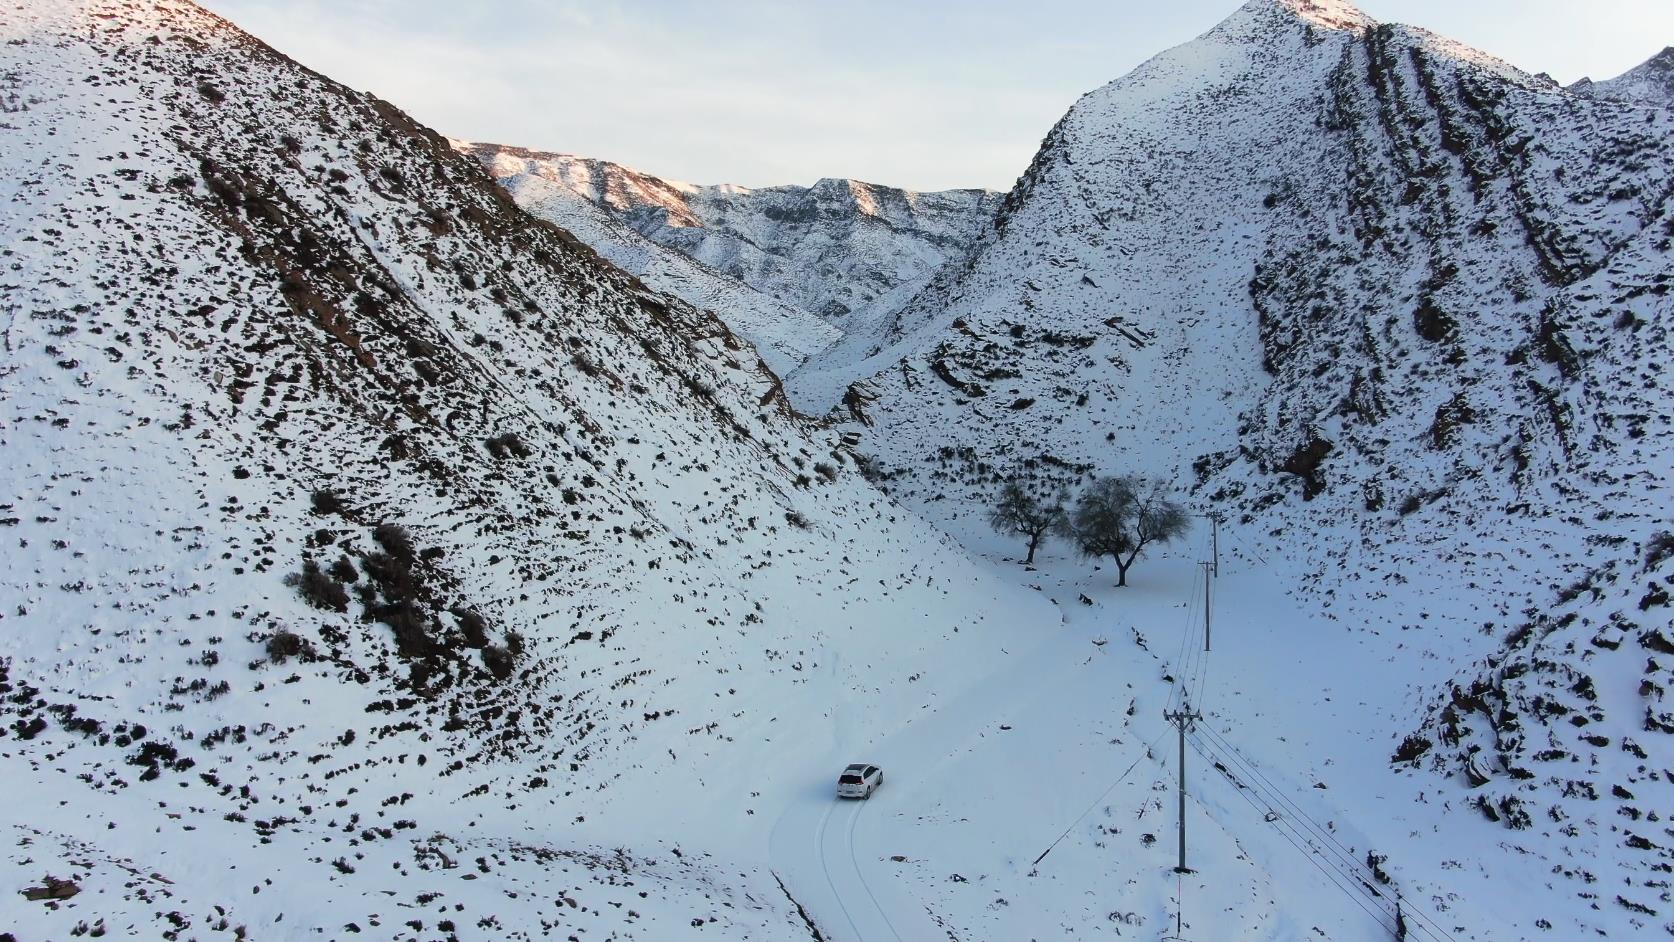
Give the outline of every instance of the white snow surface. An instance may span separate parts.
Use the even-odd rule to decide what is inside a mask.
[[[1668,521],[1671,124],[1668,114],[1580,97],[1420,30],[1373,24],[1344,3],[1254,0],[1214,31],[1084,98],[1055,129],[988,233],[833,345],[759,322],[762,358],[703,303],[681,301],[667,257],[636,271],[631,236],[564,200],[578,238],[519,210],[475,163],[395,109],[308,72],[191,4],[166,0],[44,0],[0,14],[11,106],[0,118],[0,281],[7,299],[0,399],[6,608],[0,612],[0,775],[15,811],[0,869],[6,927],[22,937],[795,939],[847,940],[1134,938],[1382,941],[1392,936],[1397,892],[1413,939],[1644,938],[1668,932],[1671,541]],[[1068,485],[1120,470],[1161,474],[1224,519],[1205,653],[1207,527],[1141,561],[1129,587],[1053,542],[1031,568],[981,520],[1000,473],[1018,464]],[[1161,712],[1189,704],[1205,714],[1187,752],[1190,874],[1174,874],[1176,744]],[[285,575],[342,561],[352,575],[342,613],[309,605]],[[834,775],[855,760],[882,765],[887,784],[867,803],[833,800]],[[785,404],[795,381],[841,406],[835,428],[800,420]],[[51,875],[81,888],[66,901],[24,900]],[[784,384],[761,360],[818,352]],[[283,629],[309,646],[281,662],[267,645]]]
[[[312,74],[188,3],[55,0],[6,11],[4,67],[22,106],[4,114],[0,146],[6,353],[0,380],[6,609],[0,616],[0,774],[9,803],[3,923],[25,939],[93,932],[143,937],[526,938],[549,933],[636,938],[789,938],[807,930],[771,874],[770,830],[793,791],[830,778],[832,753],[872,738],[987,674],[1011,639],[1055,618],[1035,593],[1008,583],[864,481],[834,435],[793,417],[773,374],[714,316],[648,290],[558,230],[519,211],[476,165],[393,108]],[[312,606],[286,581],[309,558],[350,580],[339,612]],[[19,896],[51,876],[75,881],[81,895],[58,903]],[[284,631],[308,647],[281,662],[268,645]],[[830,710],[863,702],[837,727]]]

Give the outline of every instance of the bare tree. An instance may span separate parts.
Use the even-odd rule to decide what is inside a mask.
[[[1061,524],[1065,515],[1065,496],[1061,493],[1051,498],[1042,498],[1028,488],[1021,476],[1014,476],[1003,485],[999,501],[989,512],[988,519],[991,526],[999,533],[1023,537],[1028,540],[1028,550],[1024,565],[1033,565],[1036,552],[1045,537]]]
[[[1100,478],[1090,485],[1058,528],[1088,558],[1111,557],[1117,565],[1119,574],[1118,586],[1126,586],[1128,570],[1149,545],[1173,541],[1189,529],[1190,518],[1183,506],[1170,499],[1167,487],[1163,482],[1131,476]]]

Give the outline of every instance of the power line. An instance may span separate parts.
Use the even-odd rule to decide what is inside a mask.
[[[1196,578],[1198,574],[1194,572],[1194,579],[1189,591],[1186,606],[1186,620],[1182,628],[1180,645],[1172,669],[1174,683],[1166,707],[1171,710],[1181,705],[1189,692],[1185,689],[1191,668],[1189,662],[1194,652],[1190,643],[1197,614],[1196,605],[1198,596]]]
[[[1317,859],[1316,866],[1329,865],[1333,870],[1358,888],[1360,893],[1392,919],[1399,919],[1403,898],[1396,894],[1397,907],[1393,913],[1383,908],[1390,900],[1372,885],[1375,876],[1327,834],[1323,835],[1344,854],[1340,859],[1332,859],[1326,850],[1297,824],[1297,820],[1318,825],[1298,809],[1296,816],[1281,814],[1277,806],[1279,802],[1295,807],[1269,784],[1265,786],[1253,780],[1246,784],[1233,780],[1239,791],[1254,804],[1249,794],[1258,795],[1268,808],[1263,818],[1270,823],[1297,849]],[[1453,936],[1418,909],[1409,910],[1419,916],[1428,926],[1420,925],[1416,928],[1430,939],[1440,942],[1442,936],[1451,941]],[[1200,740],[1194,740],[1194,747],[1210,759],[1213,746]],[[1292,833],[1308,846],[1306,850],[1289,837]],[[1213,756],[1229,764],[1238,765],[1236,761],[1223,756]],[[1232,773],[1223,765],[1220,770],[1230,778]],[[1261,772],[1252,766],[1251,771],[1259,777]]]
[[[1287,797],[1286,792],[1266,777],[1259,767],[1232,744],[1206,724],[1199,730],[1207,733],[1223,749],[1236,758],[1235,764],[1241,764],[1252,775],[1266,785],[1266,790],[1272,793],[1302,821],[1308,825],[1325,842],[1337,848],[1339,856],[1355,868],[1364,868],[1369,876],[1375,877],[1365,865],[1337,839],[1331,830],[1321,825]],[[1411,912],[1450,940],[1453,936],[1421,908],[1413,905]]]
[[[1391,915],[1352,891],[1339,882],[1340,871],[1335,868],[1329,868],[1315,855],[1302,848],[1290,834],[1281,828],[1275,828],[1277,833],[1315,866],[1331,884],[1345,894],[1385,930],[1394,933],[1395,926]],[[1234,788],[1264,818],[1272,814],[1274,823],[1282,819],[1270,806],[1264,810],[1247,788]],[[1195,751],[1209,761],[1217,761],[1195,737],[1191,742]]]
[[[1269,563],[1258,553],[1253,550],[1246,544],[1242,540],[1234,529],[1229,529],[1229,534],[1247,554],[1262,566],[1268,567]]]

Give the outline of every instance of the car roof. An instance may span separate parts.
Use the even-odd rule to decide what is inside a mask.
[[[866,763],[852,763],[844,771],[862,771],[873,766]]]

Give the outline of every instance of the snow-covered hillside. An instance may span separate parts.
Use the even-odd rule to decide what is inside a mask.
[[[832,755],[986,674],[1020,627],[1055,615],[1033,592],[1009,586],[862,480],[838,438],[791,415],[776,378],[716,316],[645,288],[558,229],[522,213],[472,160],[389,105],[311,73],[201,9],[179,0],[38,0],[0,14],[7,109],[0,117],[0,216],[5,352],[0,368],[0,529],[7,543],[0,631],[0,776],[8,804],[4,927],[30,939],[104,934],[263,938],[796,937],[809,929],[766,867],[765,845],[786,795],[827,781]],[[14,894],[67,879],[80,895],[34,901]]]
[[[526,208],[536,209],[551,196],[543,189],[525,193],[521,182],[533,176],[586,198],[650,240],[676,250],[771,297],[822,318],[846,332],[882,319],[906,302],[941,266],[960,259],[990,222],[1001,195],[983,190],[916,192],[851,180],[823,179],[811,187],[787,186],[753,189],[732,185],[700,186],[666,180],[606,161],[480,143],[471,149]]]
[[[1674,405],[1665,375],[1674,309],[1674,115],[1662,108],[1584,97],[1421,29],[1375,23],[1344,1],[1252,0],[1219,27],[1082,99],[1054,129],[967,266],[947,270],[903,312],[895,337],[838,410],[892,494],[971,541],[1000,476],[1014,469],[1074,485],[1091,472],[1160,474],[1233,521],[1296,599],[1295,625],[1268,625],[1278,644],[1296,624],[1337,623],[1376,653],[1378,683],[1321,669],[1317,643],[1295,649],[1326,697],[1362,705],[1336,742],[1374,738],[1387,757],[1367,783],[1406,782],[1414,799],[1335,797],[1352,820],[1393,815],[1420,830],[1495,825],[1478,862],[1491,876],[1476,890],[1502,896],[1540,882],[1544,906],[1508,914],[1500,937],[1631,936],[1668,923],[1674,834],[1651,808],[1670,788],[1669,587],[1674,570],[1666,489],[1674,478]],[[1404,876],[1449,883],[1447,852],[1417,840],[1400,862]],[[1220,716],[1234,737],[1269,733],[1230,712]],[[1314,698],[1315,691],[1277,691],[1267,699]]]
[[[1667,105],[1674,104],[1674,46],[1670,46],[1644,63],[1616,78],[1597,82],[1584,78],[1570,87],[1570,91],[1587,96],[1627,102],[1638,102]]]

